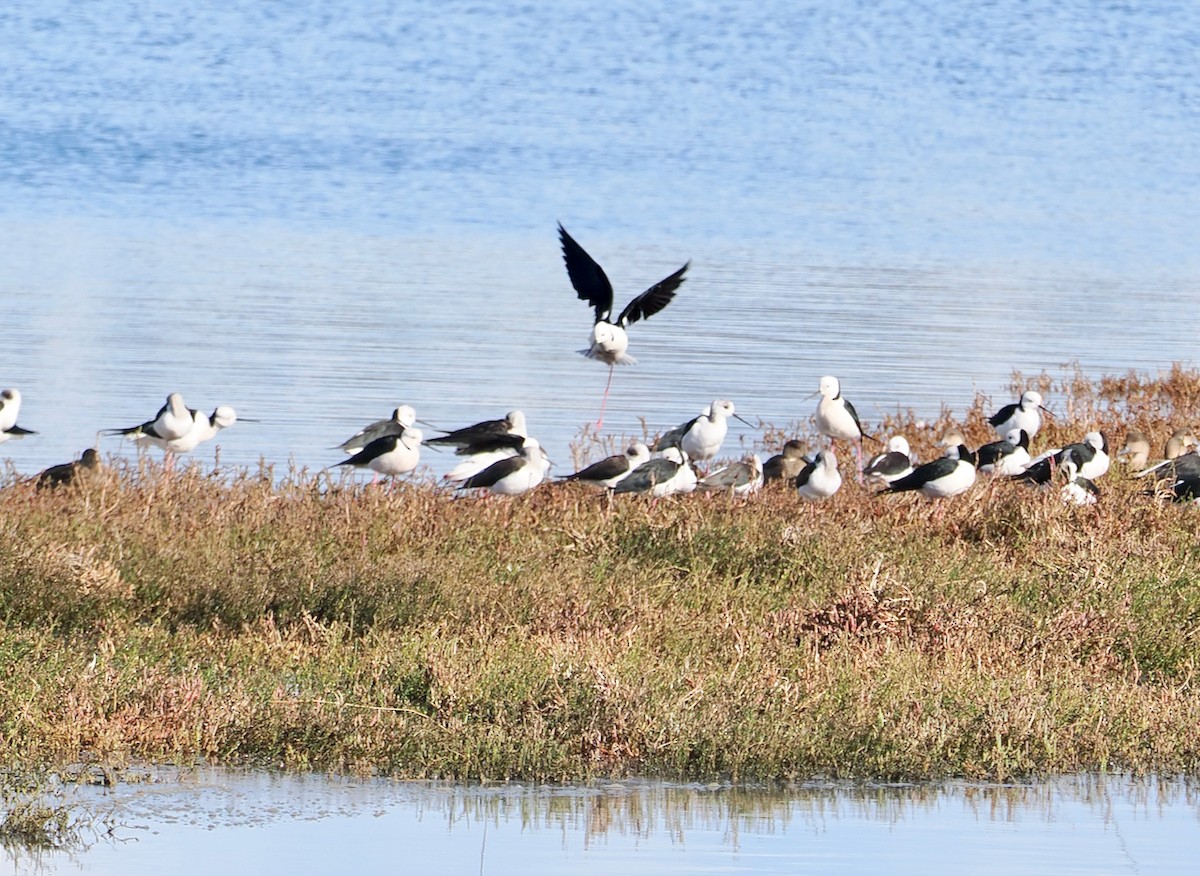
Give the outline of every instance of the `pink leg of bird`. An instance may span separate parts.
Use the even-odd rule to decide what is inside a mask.
[[[603,418],[612,378],[614,366],[610,364],[610,368],[608,378],[603,396],[601,410],[596,425],[597,430],[601,429],[603,424]]]

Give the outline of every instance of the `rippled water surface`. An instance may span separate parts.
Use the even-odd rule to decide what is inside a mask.
[[[689,277],[674,304],[630,333],[639,365],[616,373],[606,429],[631,433],[675,425],[718,396],[735,399],[739,412],[780,424],[808,418],[818,376],[833,372],[866,417],[909,407],[924,415],[967,406],[977,388],[1007,402],[1007,377],[1078,361],[1088,374],[1196,363],[1200,162],[1200,6],[1161,0],[1125,5],[1066,0],[1010,4],[870,2],[439,4],[297,2],[152,5],[15,0],[0,11],[0,274],[5,289],[0,384],[23,389],[22,425],[40,434],[0,449],[23,472],[74,456],[103,427],[131,425],[151,415],[171,389],[205,410],[224,402],[263,424],[239,424],[220,436],[221,460],[249,466],[264,458],[318,468],[339,458],[327,449],[403,401],[447,428],[521,408],[559,466],[569,465],[568,442],[597,413],[606,369],[575,354],[585,343],[591,313],[569,288],[554,234],[560,220],[608,270],[621,303],[691,258]]]
[[[509,785],[480,787],[329,778],[238,774],[205,770],[176,779],[164,774],[151,783],[79,792],[79,800],[103,815],[102,830],[87,849],[39,855],[10,848],[0,852],[17,872],[109,874],[285,872],[299,874],[397,871],[431,873],[887,873],[1102,874],[1192,872],[1200,846],[1200,798],[1190,783],[1079,776],[1030,785],[804,785],[775,790],[637,782],[574,787]]]

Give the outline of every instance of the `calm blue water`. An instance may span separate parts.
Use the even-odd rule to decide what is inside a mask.
[[[834,372],[861,411],[964,409],[978,388],[1005,402],[1010,371],[1038,372],[1077,359],[1090,374],[1195,362],[1200,226],[1200,8],[1188,2],[1097,3],[1092,0],[1038,0],[1017,4],[867,2],[442,4],[226,2],[160,5],[12,0],[0,12],[0,274],[5,289],[0,384],[24,391],[21,424],[42,434],[0,449],[23,472],[74,456],[99,429],[142,421],[176,388],[197,408],[226,403],[266,423],[237,425],[220,436],[222,461],[323,466],[340,458],[326,449],[403,401],[447,428],[521,408],[559,466],[569,466],[568,442],[597,412],[606,369],[575,355],[589,333],[589,311],[570,291],[554,237],[560,219],[606,268],[622,302],[691,258],[694,265],[676,303],[631,333],[639,366],[617,372],[605,427],[630,434],[675,425],[718,396],[734,398],[740,413],[781,424],[809,417],[818,376]]]
[[[0,850],[0,859],[19,873],[151,874],[415,872],[435,874],[698,873],[1082,874],[1193,873],[1200,844],[1197,791],[1189,783],[1148,779],[1068,777],[1036,785],[804,786],[778,791],[633,782],[578,787],[514,786],[471,787],[300,776],[243,775],[209,770],[176,784],[120,785],[99,797],[83,792],[99,819],[93,844],[83,852],[33,854],[16,849]]]

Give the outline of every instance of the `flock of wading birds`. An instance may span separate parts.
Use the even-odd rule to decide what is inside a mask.
[[[942,436],[945,456],[919,465],[903,435],[892,436],[881,453],[864,463],[862,441],[869,436],[834,376],[819,380],[815,425],[829,445],[809,457],[798,440],[787,441],[780,453],[763,463],[757,453],[699,477],[694,465],[715,460],[725,438],[730,417],[740,420],[730,400],[715,399],[700,415],[664,433],[650,447],[641,442],[561,479],[595,485],[616,494],[646,494],[655,498],[700,490],[747,497],[773,479],[792,483],[801,498],[816,502],[836,495],[843,482],[834,450],[835,441],[846,443],[855,451],[857,478],[879,483],[881,493],[916,491],[937,499],[967,492],[981,472],[1045,487],[1057,486],[1065,503],[1094,504],[1100,494],[1095,482],[1110,469],[1108,441],[1100,432],[1088,432],[1080,442],[1031,456],[1029,443],[1038,434],[1044,412],[1042,395],[1032,389],[988,419],[1000,439],[971,451],[959,429]],[[378,475],[397,477],[417,469],[422,444],[452,448],[461,461],[443,478],[457,489],[512,495],[526,493],[544,482],[551,464],[537,440],[529,435],[521,411],[425,439],[412,406],[400,405],[389,418],[373,422],[337,447],[349,456],[335,465],[370,469]],[[566,271],[578,297],[595,310],[589,347],[578,352],[610,366],[597,427],[601,426],[614,366],[636,363],[628,353],[627,327],[664,309],[684,281],[688,263],[634,298],[613,320],[613,288],[603,270],[560,224],[558,230]],[[173,393],[153,418],[132,427],[102,430],[99,435],[118,435],[173,455],[191,451],[238,420],[233,408],[219,405],[210,416],[187,407],[180,393]],[[1144,435],[1131,431],[1120,454],[1143,477],[1153,477],[1154,492],[1182,501],[1200,501],[1200,447],[1194,435],[1182,430],[1168,440],[1163,461],[1146,469],[1151,447]],[[39,487],[64,485],[100,464],[96,449],[88,448],[77,461],[51,467],[33,477]],[[0,442],[34,433],[17,425],[22,395],[15,388],[0,391]]]

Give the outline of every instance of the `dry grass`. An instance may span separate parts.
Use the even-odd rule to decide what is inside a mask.
[[[192,469],[169,475],[145,462],[54,492],[10,483],[0,513],[0,760],[214,760],[421,776],[552,779],[640,773],[671,777],[989,777],[1106,768],[1194,772],[1200,764],[1200,700],[1193,688],[1200,620],[1196,561],[1200,519],[1191,507],[1164,506],[1114,470],[1096,508],[1063,507],[1055,497],[1010,484],[980,485],[936,514],[919,496],[877,497],[851,483],[824,506],[802,505],[789,489],[770,490],[749,503],[696,495],[680,501],[609,503],[583,488],[550,486],[515,501],[461,501],[425,486],[340,488],[319,477],[264,473],[217,479]],[[1048,429],[1047,441],[1077,440],[1088,428],[1105,428],[1115,443],[1134,425],[1159,440],[1200,413],[1200,375],[1177,370],[1161,378],[1037,380],[1059,417]],[[943,421],[923,429],[898,416],[879,430],[903,429],[927,458]],[[986,439],[982,398],[965,420],[973,441]]]

